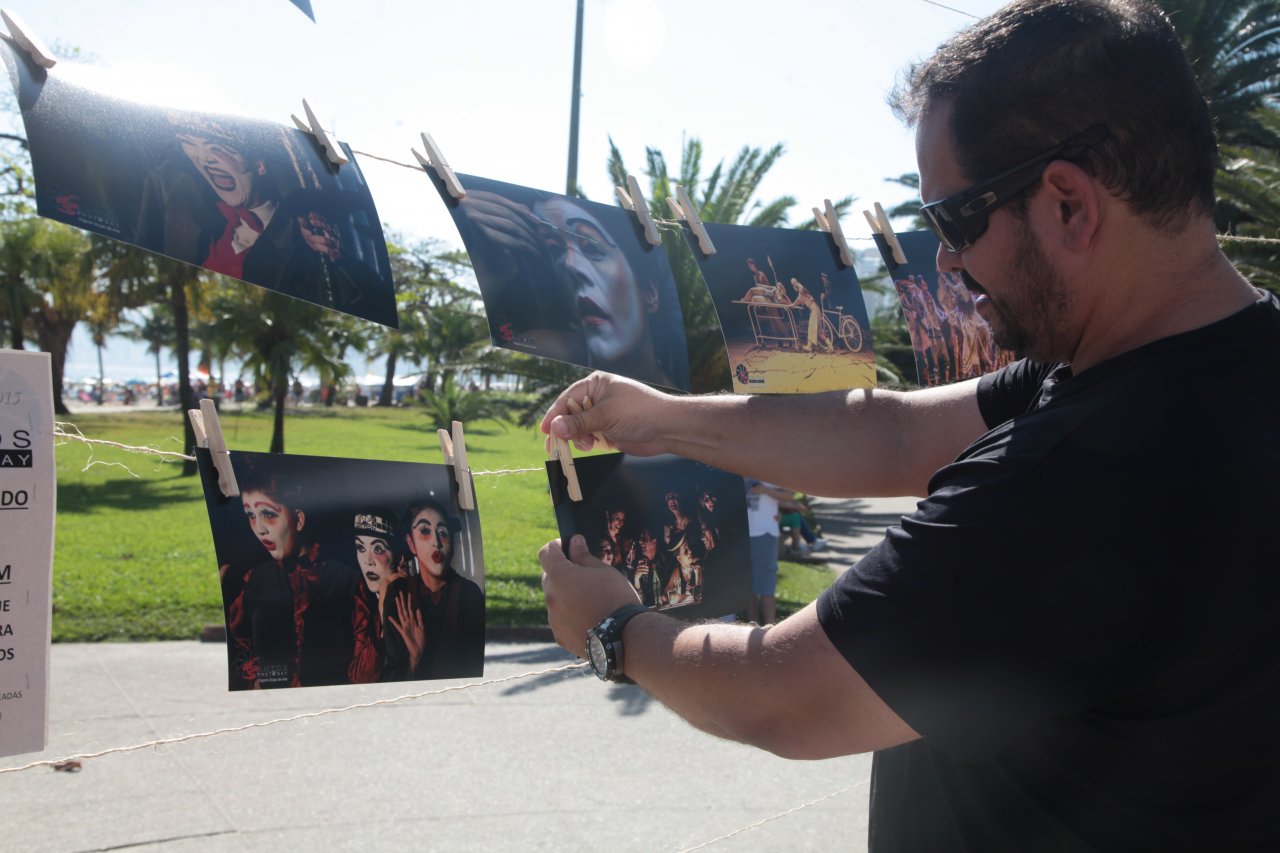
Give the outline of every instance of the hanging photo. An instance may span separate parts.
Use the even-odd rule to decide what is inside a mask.
[[[459,173],[466,197],[456,201],[439,187],[470,256],[484,302],[493,342],[503,348],[621,375],[658,386],[687,391],[690,387],[690,368],[679,296],[665,250],[647,243],[633,213],[616,207]]]
[[[159,107],[122,100],[76,81],[92,78],[92,70],[63,63],[46,73],[7,43],[0,51],[13,78],[27,131],[39,215],[300,299],[395,328],[397,317],[390,266],[380,220],[358,164],[343,145],[350,162],[340,168],[328,163],[313,137],[293,128],[241,117]]]
[[[675,456],[637,457],[620,454],[607,454],[574,460],[584,500],[570,500],[557,460],[546,463],[560,536],[565,545],[575,533],[585,536],[590,552],[626,576],[644,604],[668,611],[682,619],[713,618],[745,610],[750,596],[751,571],[744,485],[740,476]]]
[[[875,386],[876,372],[868,316],[855,270],[841,266],[830,234],[774,228],[706,224],[707,231],[717,249],[714,255],[703,256],[687,229],[686,234],[715,305],[723,332],[735,393],[802,393]]]
[[[900,307],[910,335],[920,386],[942,385],[977,377],[1010,363],[1017,358],[1015,352],[996,346],[989,323],[976,312],[973,296],[965,285],[960,273],[939,271],[936,262],[939,240],[931,231],[918,231],[896,235],[907,259],[907,264],[897,265],[883,236],[874,235],[893,281]]]
[[[208,450],[197,453],[218,563],[226,619],[230,690],[237,690],[482,676],[485,633],[484,567],[478,512],[460,512],[454,499],[453,468],[442,465],[235,452],[230,454],[240,494],[232,499],[222,496]]]

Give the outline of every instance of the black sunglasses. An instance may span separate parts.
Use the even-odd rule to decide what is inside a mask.
[[[941,200],[927,204],[920,208],[920,213],[938,238],[951,252],[958,253],[970,247],[987,229],[990,214],[998,207],[1015,198],[1017,194],[1039,181],[1045,169],[1054,160],[1076,157],[1098,144],[1106,137],[1106,127],[1098,125],[1072,137],[1049,150],[1019,164],[995,177]]]

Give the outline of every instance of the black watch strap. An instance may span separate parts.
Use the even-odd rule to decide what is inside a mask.
[[[623,648],[622,634],[627,623],[633,618],[641,613],[650,611],[650,607],[637,603],[622,606],[604,618],[594,631],[604,645],[608,664],[608,676],[607,680],[620,683],[635,683],[629,678],[622,672]]]

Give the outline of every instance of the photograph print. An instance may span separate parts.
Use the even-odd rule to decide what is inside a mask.
[[[580,502],[569,499],[558,460],[546,463],[560,536],[565,547],[573,535],[582,533],[592,554],[625,575],[643,603],[688,620],[718,617],[745,611],[750,595],[750,557],[743,478],[706,465],[674,456],[638,457],[617,453],[574,459],[584,499]]]
[[[482,676],[485,634],[484,564],[478,512],[457,509],[452,466],[243,452],[230,453],[240,495],[223,497],[208,449],[196,451],[217,558],[225,614],[230,690],[241,690]]]
[[[887,243],[881,235],[874,235],[893,281],[901,312],[907,326],[915,359],[919,384],[923,386],[944,385],[980,376],[1014,361],[1017,357],[1014,352],[997,346],[988,323],[976,310],[972,293],[966,288],[961,273],[938,270],[936,260],[940,240],[930,231],[917,231],[897,235],[908,263],[900,265],[894,261]]]
[[[350,162],[339,168],[328,163],[314,138],[292,127],[240,117],[123,101],[93,87],[94,70],[64,62],[45,73],[7,43],[0,49],[14,81],[30,147],[39,215],[290,296],[395,328],[397,319],[389,260],[378,214],[358,164],[345,146]]]
[[[617,374],[665,388],[689,391],[690,371],[681,306],[675,280],[664,249],[648,244],[633,214],[621,208],[460,173],[466,197],[453,200],[434,177],[470,257],[481,292],[494,344],[503,348]]]
[[[690,244],[715,305],[724,337],[735,393],[801,393],[875,386],[876,371],[869,320],[857,276],[852,268],[841,267],[831,235],[816,231],[709,224],[705,225],[717,251],[707,257]]]

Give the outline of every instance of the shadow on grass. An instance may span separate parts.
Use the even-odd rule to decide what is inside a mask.
[[[59,482],[57,494],[57,510],[59,514],[70,513],[82,514],[105,508],[120,510],[151,510],[175,503],[201,499],[200,478],[177,475],[164,479],[125,479],[96,484]]]

